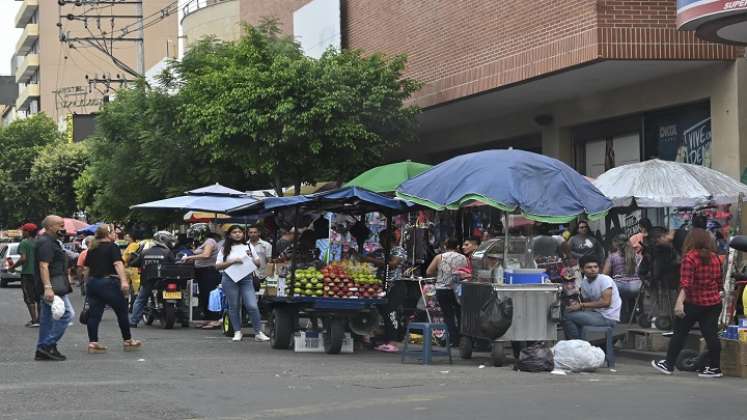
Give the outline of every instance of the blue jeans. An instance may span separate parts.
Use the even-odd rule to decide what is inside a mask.
[[[144,311],[147,301],[149,297],[152,293],[154,282],[152,281],[141,281],[140,289],[134,303],[133,302],[133,307],[129,322],[132,325],[137,325],[142,320]]]
[[[566,340],[579,339],[581,335],[581,328],[585,326],[589,326],[610,327],[615,326],[617,322],[603,317],[601,313],[596,311],[576,311],[572,312],[566,312],[563,320],[563,324]]]
[[[65,311],[62,317],[58,320],[53,319],[52,314],[51,305],[41,298],[40,304],[41,308],[39,334],[37,348],[55,346],[64,334],[68,325],[74,317],[75,313],[68,296],[61,296],[65,306]]]
[[[258,306],[257,300],[251,275],[248,276],[235,283],[229,276],[223,274],[221,283],[223,291],[225,295],[228,308],[229,319],[235,331],[241,331],[240,303],[239,298],[243,301],[244,308],[248,311],[251,317],[253,330],[258,334],[261,330],[261,317]]]

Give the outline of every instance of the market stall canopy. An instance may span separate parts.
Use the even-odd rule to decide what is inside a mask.
[[[378,193],[394,192],[402,183],[410,179],[431,168],[431,165],[408,161],[394,163],[376,167],[362,173],[352,180],[345,184],[346,187],[351,186],[360,187]]]
[[[85,228],[89,226],[88,224],[82,221],[76,219],[68,218],[63,218],[64,224],[64,228],[68,234],[77,234],[78,231]]]
[[[104,224],[103,222],[100,222],[93,224],[81,229],[77,230],[75,234],[94,235],[97,229]]]
[[[238,216],[258,213],[299,206],[303,206],[317,210],[346,213],[364,213],[374,211],[378,211],[399,213],[408,211],[410,205],[406,201],[394,199],[357,187],[344,187],[344,188],[307,195],[280,197],[270,197],[259,202],[236,207],[226,212],[232,216]]]
[[[232,196],[246,196],[247,193],[230,188],[222,185],[218,183],[186,192],[189,195],[197,195]]]
[[[561,161],[543,155],[520,150],[489,150],[458,156],[442,163],[402,184],[397,190],[396,196],[436,210],[455,209],[476,202],[481,202],[508,212],[519,211],[530,220],[552,223],[566,223],[584,214],[591,220],[603,217],[612,206],[612,202],[601,193],[594,185],[573,169]]]
[[[720,172],[703,166],[655,159],[617,167],[600,175],[593,184],[618,207],[627,207],[634,203],[640,207],[694,207],[707,204],[724,204],[735,203],[740,200],[740,194],[747,195],[747,186]]]
[[[203,211],[215,213],[224,213],[229,209],[257,202],[259,201],[243,192],[225,187],[219,184],[217,184],[186,192],[188,195],[175,197],[134,205],[129,208],[134,209],[143,209],[154,210],[158,209],[169,210],[190,210]]]

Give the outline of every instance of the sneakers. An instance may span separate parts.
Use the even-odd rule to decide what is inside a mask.
[[[651,363],[652,367],[661,373],[668,375],[672,375],[673,371],[674,371],[674,367],[671,365],[665,360],[661,360],[657,361],[652,361]]]
[[[716,368],[706,367],[704,369],[698,372],[698,376],[702,378],[718,378],[723,376],[723,375],[720,368]]]
[[[37,328],[39,327],[39,323],[34,321],[28,321],[24,326],[28,328]]]
[[[232,341],[237,342],[242,340],[243,338],[243,333],[240,331],[235,331],[233,336]]]
[[[55,346],[43,347],[43,346],[37,348],[35,356],[35,360],[40,361],[62,361],[67,360],[65,356],[59,353]]]
[[[270,340],[270,338],[263,333],[265,332],[259,331],[255,336],[255,341],[261,342],[265,342]]]

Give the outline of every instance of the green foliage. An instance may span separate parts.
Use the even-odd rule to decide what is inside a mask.
[[[221,42],[208,38],[195,45],[173,69],[178,74],[180,93],[184,98],[180,111],[180,122],[206,146],[215,160],[232,158],[244,163],[243,170],[246,175],[262,174],[270,178],[277,192],[285,185],[299,185],[303,182],[313,182],[328,178],[342,181],[381,163],[383,152],[414,137],[416,107],[403,107],[403,102],[420,87],[417,82],[402,78],[405,62],[404,56],[386,60],[381,54],[364,57],[360,51],[339,52],[329,51],[319,60],[305,57],[297,44],[287,37],[279,36],[275,27],[270,23],[258,28],[246,27],[246,35],[236,42]]]
[[[78,208],[76,202],[76,196],[73,185],[88,164],[88,151],[85,143],[70,143],[59,141],[43,147],[33,163],[30,174],[32,184],[35,190],[38,201],[37,210],[44,214],[72,215]]]
[[[29,118],[15,121],[7,127],[0,129],[0,176],[0,225],[13,227],[27,219],[38,221],[44,216],[44,209],[37,194],[38,190],[31,177],[31,173],[34,162],[46,145],[62,141],[62,137],[53,121],[44,114],[38,114]]]

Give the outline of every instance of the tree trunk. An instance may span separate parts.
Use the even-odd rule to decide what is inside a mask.
[[[301,195],[301,188],[302,182],[300,181],[296,181],[294,184],[294,189],[295,195]]]

